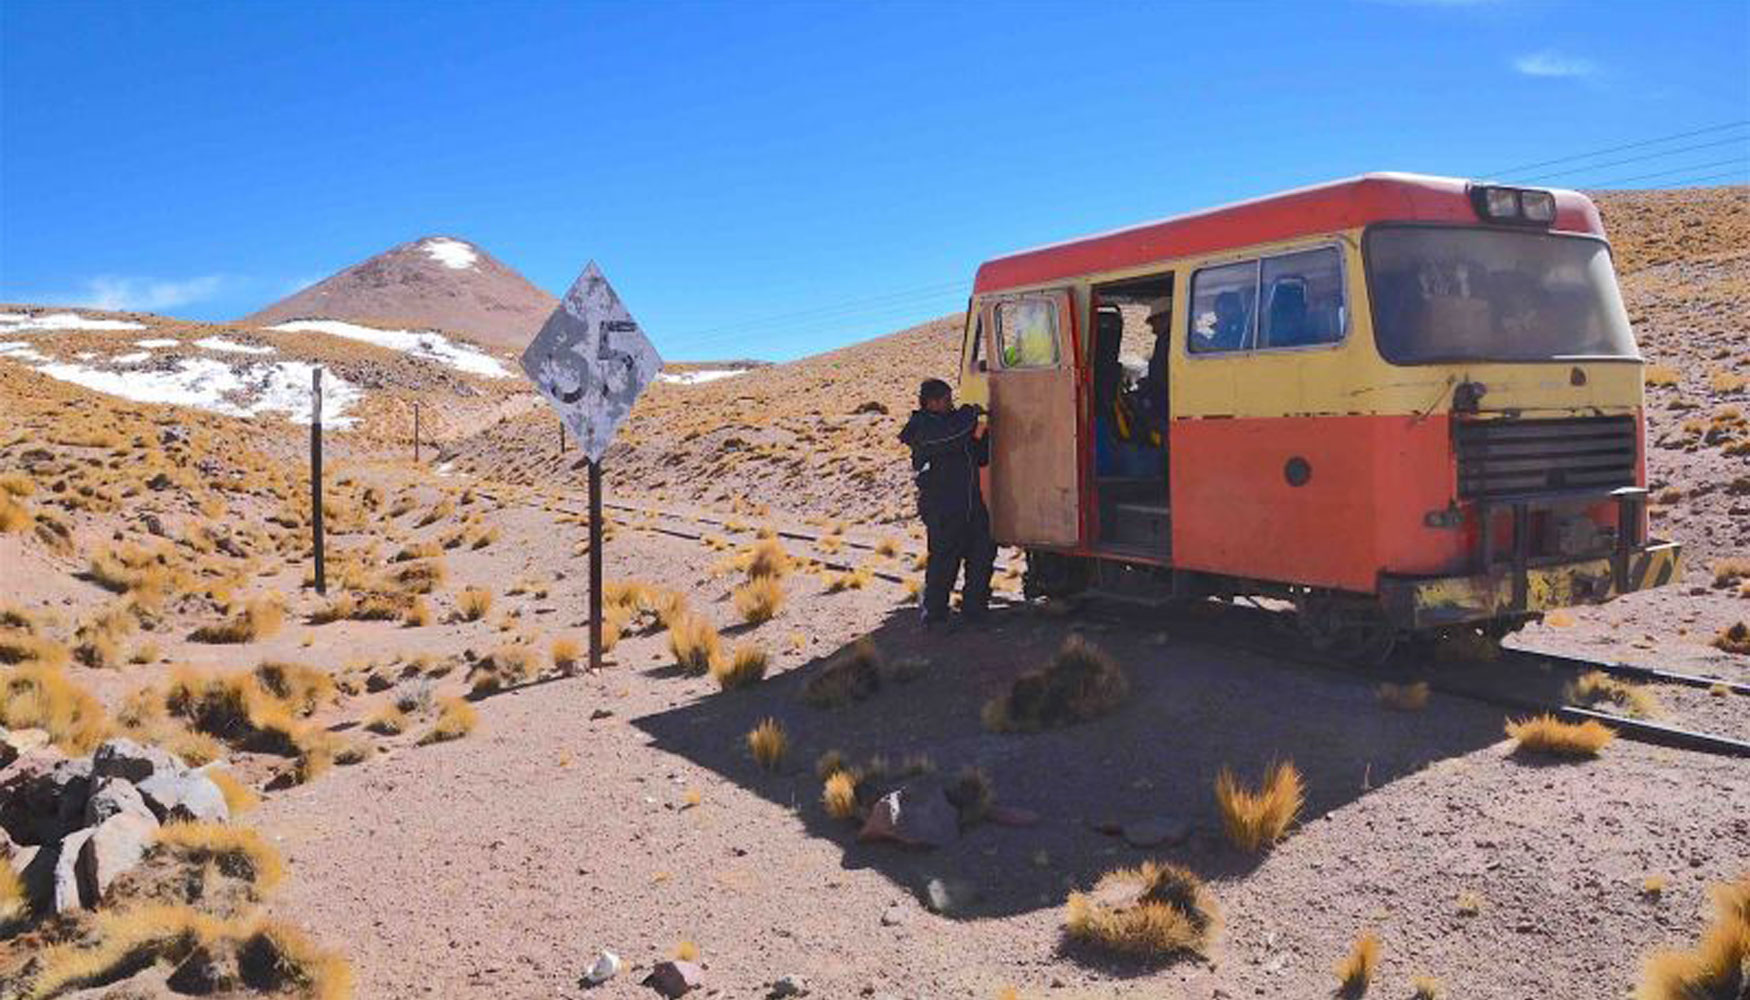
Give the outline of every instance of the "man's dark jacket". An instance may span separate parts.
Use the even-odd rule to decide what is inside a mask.
[[[989,462],[988,436],[974,438],[979,411],[974,405],[964,405],[946,414],[914,409],[900,436],[900,441],[910,448],[918,492],[919,513],[927,524],[967,517],[983,508],[977,469]]]

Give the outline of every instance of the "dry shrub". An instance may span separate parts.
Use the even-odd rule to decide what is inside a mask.
[[[284,609],[278,602],[265,598],[258,598],[248,602],[242,610],[222,623],[198,627],[189,635],[192,641],[215,644],[241,644],[267,638],[278,632],[283,623]]]
[[[427,559],[411,562],[390,572],[387,578],[392,586],[403,593],[412,594],[429,594],[441,584],[446,576],[443,563],[437,560]]]
[[[320,706],[334,700],[335,686],[332,676],[328,672],[307,665],[278,661],[262,661],[255,670],[254,675],[257,684],[268,694],[291,707],[293,711],[305,716],[313,714]]]
[[[469,547],[474,550],[479,550],[487,547],[497,542],[501,536],[500,531],[497,527],[489,527],[474,535],[469,543]]]
[[[33,480],[26,474],[22,472],[0,473],[0,494],[21,498],[31,497],[36,491],[36,486]]]
[[[746,739],[748,747],[755,760],[766,770],[774,770],[782,761],[787,751],[788,745],[787,737],[782,725],[772,718],[767,718],[746,735]]]
[[[824,782],[834,774],[850,769],[848,762],[842,751],[835,748],[823,752],[817,759],[815,767],[816,776]]]
[[[16,924],[22,921],[29,915],[31,907],[28,892],[22,880],[11,864],[0,865],[0,934],[5,934]]]
[[[153,838],[154,847],[195,868],[211,864],[227,876],[249,883],[260,893],[270,892],[284,876],[284,865],[279,855],[254,828],[217,822],[172,822],[159,827]]]
[[[1644,372],[1645,383],[1650,386],[1673,386],[1679,384],[1681,380],[1681,374],[1676,368],[1662,364],[1653,364],[1646,366]]]
[[[669,623],[668,630],[669,647],[677,666],[690,674],[705,675],[721,655],[721,639],[715,628],[701,616],[686,615]]]
[[[1658,950],[1645,958],[1635,999],[1644,1000],[1739,1000],[1750,988],[1750,873],[1713,889],[1714,915],[1692,948]]]
[[[1016,679],[1008,693],[987,703],[982,711],[985,725],[995,731],[1034,731],[1090,720],[1107,714],[1119,706],[1129,694],[1129,684],[1123,669],[1102,650],[1075,633],[1070,635],[1048,666],[1025,673]]]
[[[1338,995],[1345,997],[1359,997],[1367,991],[1378,965],[1381,944],[1375,934],[1368,932],[1356,940],[1348,953],[1335,969],[1339,982]]]
[[[1419,975],[1412,978],[1412,1000],[1441,1000],[1445,995],[1444,987],[1438,978],[1430,976]]]
[[[459,698],[446,698],[439,701],[439,716],[431,729],[419,739],[419,744],[426,745],[459,739],[471,733],[478,723],[478,716],[474,708]]]
[[[149,904],[98,912],[86,940],[55,944],[40,951],[24,997],[50,998],[70,991],[107,984],[160,961],[180,961],[204,941],[217,940],[223,932],[223,921],[184,905]]]
[[[737,647],[731,656],[726,658],[720,657],[711,664],[710,673],[724,691],[744,687],[756,683],[764,677],[767,668],[768,656],[764,649],[751,644],[745,644]]]
[[[1065,932],[1070,938],[1120,953],[1155,958],[1206,954],[1220,926],[1219,909],[1212,895],[1195,874],[1181,867],[1149,861],[1136,868],[1113,871],[1102,877],[1090,893],[1071,893],[1066,905]]]
[[[6,493],[0,493],[0,534],[20,532],[32,526],[35,520],[29,508]]]
[[[884,657],[872,639],[865,636],[833,656],[824,667],[804,684],[801,695],[805,702],[816,707],[834,708],[865,699],[880,691]]]
[[[562,672],[569,674],[577,668],[582,654],[581,644],[577,640],[567,637],[562,637],[554,640],[551,647],[551,654],[553,665]],[[604,632],[606,624],[604,619]]]
[[[457,598],[457,611],[461,620],[470,622],[482,619],[489,612],[494,597],[489,589],[477,587],[466,587]]]
[[[849,590],[862,590],[873,580],[872,571],[867,567],[858,567],[851,570],[833,574],[828,578],[827,593],[837,593]]]
[[[37,728],[45,730],[54,744],[70,754],[81,755],[91,751],[109,735],[111,724],[98,700],[67,677],[60,668],[42,663],[26,663],[0,670],[0,724],[12,729]]]
[[[1612,676],[1602,671],[1594,670],[1582,675],[1567,686],[1566,696],[1569,701],[1586,707],[1612,706],[1638,718],[1647,718],[1657,715],[1660,710],[1659,703],[1650,691]]]
[[[757,542],[750,551],[745,571],[750,581],[764,578],[776,580],[781,578],[788,573],[791,567],[791,561],[789,555],[775,537],[766,537]]]
[[[1734,557],[1717,560],[1712,564],[1713,586],[1717,588],[1724,588],[1744,580],[1750,580],[1750,559]]]
[[[422,528],[427,527],[452,515],[455,510],[455,504],[450,498],[443,498],[416,521],[415,528]]]
[[[609,580],[604,584],[603,599],[605,605],[628,608],[635,611],[643,608],[650,602],[651,587],[643,582],[634,580]]]
[[[1376,692],[1379,702],[1389,708],[1399,711],[1420,711],[1426,707],[1430,693],[1430,685],[1423,680],[1409,684],[1403,685],[1387,682],[1380,685]]]
[[[329,601],[327,605],[307,615],[308,624],[322,625],[351,619],[358,608],[356,600],[352,594],[341,594]]]
[[[59,642],[18,630],[0,630],[0,664],[38,664],[48,666],[60,666],[67,662],[69,655],[67,648]]]
[[[303,708],[266,690],[254,673],[202,673],[186,667],[173,672],[162,702],[169,714],[184,720],[195,729],[241,749],[290,757],[303,755],[319,731],[297,721]]]
[[[405,712],[395,704],[386,702],[366,716],[364,726],[368,731],[386,736],[393,736],[402,733],[406,728],[409,720]]]
[[[970,765],[962,768],[945,790],[946,797],[956,808],[961,826],[971,826],[984,820],[995,801],[995,792],[988,776],[982,769]],[[908,776],[933,771],[935,764],[927,755],[914,755],[901,763],[901,774]]]
[[[409,627],[423,627],[430,624],[432,617],[428,602],[421,596],[415,595],[408,604],[402,616],[403,623]]]
[[[538,673],[533,652],[524,647],[508,646],[502,647],[475,661],[471,666],[467,676],[473,696],[480,697],[525,684],[534,679]]]
[[[755,576],[733,591],[735,606],[745,622],[756,625],[769,621],[776,615],[784,600],[784,591],[780,580],[776,575]]]
[[[1518,753],[1551,755],[1565,757],[1595,757],[1615,736],[1615,732],[1596,720],[1587,719],[1579,723],[1565,723],[1549,713],[1521,720],[1509,720],[1505,727],[1506,735],[1516,741]]]
[[[1304,805],[1304,784],[1300,774],[1291,761],[1275,762],[1267,768],[1261,787],[1256,791],[1242,787],[1239,778],[1230,770],[1224,767],[1217,777],[1214,789],[1226,836],[1230,843],[1240,850],[1255,852],[1273,845],[1283,839]]]
[[[1750,625],[1740,621],[1720,631],[1710,643],[1716,648],[1729,653],[1750,656]]]
[[[853,819],[858,815],[857,782],[855,773],[841,769],[834,771],[826,776],[822,795],[823,806],[830,817],[841,820]]]

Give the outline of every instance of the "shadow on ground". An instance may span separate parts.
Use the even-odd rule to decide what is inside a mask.
[[[1105,871],[1155,857],[1185,864],[1211,880],[1244,876],[1260,859],[1232,851],[1222,841],[1211,787],[1220,768],[1230,766],[1255,783],[1270,760],[1291,758],[1306,778],[1305,825],[1386,783],[1445,758],[1462,755],[1501,739],[1502,713],[1477,702],[1436,696],[1425,711],[1405,713],[1381,708],[1368,681],[1282,665],[1260,655],[1199,641],[1172,641],[1142,612],[1109,612],[1098,618],[1049,618],[1023,606],[995,612],[990,626],[943,635],[921,631],[911,610],[899,609],[870,635],[887,658],[926,657],[931,665],[921,677],[840,709],[817,709],[800,701],[801,687],[831,659],[825,656],[745,690],[719,694],[633,721],[663,750],[676,753],[798,813],[809,832],[843,845],[846,868],[872,868],[921,897],[934,877],[967,887],[971,900],[953,913],[966,918],[1004,916],[1062,904],[1068,889],[1087,887]],[[860,762],[878,753],[896,762],[909,753],[928,753],[944,774],[974,764],[989,774],[999,802],[1039,813],[1041,821],[1024,829],[980,824],[947,848],[924,852],[856,841],[856,825],[826,816],[812,765],[829,748]],[[1133,690],[1128,703],[1106,718],[1064,729],[1034,734],[995,734],[981,728],[980,707],[1022,672],[1045,663],[1067,634],[1078,629],[1127,668]],[[1101,821],[1155,818],[1187,820],[1196,832],[1180,846],[1140,850],[1093,828]],[[767,716],[780,719],[790,736],[790,757],[777,773],[762,772],[748,756],[743,736]]]

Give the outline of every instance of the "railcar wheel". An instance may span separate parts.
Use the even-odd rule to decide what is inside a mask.
[[[1303,634],[1314,648],[1330,656],[1362,666],[1373,667],[1381,665],[1390,657],[1398,642],[1399,631],[1386,617],[1375,601],[1326,595],[1304,594],[1296,599],[1298,623]]]
[[[1092,579],[1092,567],[1086,559],[1028,548],[1025,552],[1027,562],[1023,578],[1023,597],[1028,600],[1044,598],[1069,598],[1079,595],[1089,587]]]

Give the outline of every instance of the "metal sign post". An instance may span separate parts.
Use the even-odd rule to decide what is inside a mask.
[[[568,428],[587,462],[590,509],[589,564],[590,668],[599,671],[602,657],[602,493],[601,460],[619,426],[626,420],[638,395],[658,374],[663,362],[597,266],[592,260],[521,356],[523,372],[559,415],[561,451]]]
[[[322,432],[321,427],[322,405],[322,368],[312,367],[311,451],[311,488],[314,571],[314,583],[318,595],[325,595],[325,577],[322,468]]]

